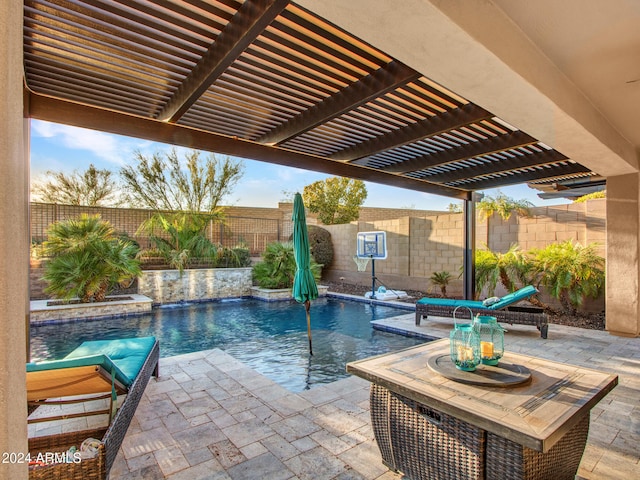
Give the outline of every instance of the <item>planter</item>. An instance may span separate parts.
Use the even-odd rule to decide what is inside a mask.
[[[268,289],[252,286],[251,289],[251,296],[265,301],[274,301],[293,300],[292,291],[291,289]],[[317,285],[319,296],[320,297],[326,296],[328,290],[328,286]]]
[[[144,270],[138,281],[138,292],[153,299],[154,304],[174,303],[184,301],[204,301],[216,299],[249,296],[252,282],[252,270],[249,266],[244,268],[225,268],[191,269],[184,270],[182,276],[178,270]]]
[[[72,321],[83,319],[96,319],[121,316],[139,315],[151,312],[152,306],[152,299],[142,295],[135,294],[119,297],[106,297],[110,300],[105,302],[56,304],[58,300],[34,300],[30,302],[30,323],[39,324],[51,322]]]

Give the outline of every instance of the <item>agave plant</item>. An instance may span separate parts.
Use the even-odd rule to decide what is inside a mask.
[[[45,292],[67,300],[77,296],[82,302],[103,301],[113,287],[128,283],[141,273],[139,262],[135,259],[138,249],[136,245],[120,238],[109,223],[100,219],[100,216],[81,215],[79,218],[53,223],[48,230],[48,239],[44,244],[44,254],[51,258],[46,267],[44,278],[48,284]]]

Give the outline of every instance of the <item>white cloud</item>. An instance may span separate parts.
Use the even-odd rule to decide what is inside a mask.
[[[84,150],[105,161],[112,164],[121,165],[125,164],[125,157],[129,156],[131,148],[136,141],[132,138],[131,140],[106,133],[71,126],[33,120],[31,124],[32,135],[45,138],[52,139],[57,143],[67,148],[77,150]]]

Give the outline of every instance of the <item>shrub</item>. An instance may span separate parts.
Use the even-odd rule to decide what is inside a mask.
[[[262,254],[262,261],[255,265],[252,272],[254,281],[262,288],[279,289],[292,287],[296,269],[296,263],[294,253],[293,243],[289,242],[275,242],[267,245],[266,249]],[[311,270],[317,282],[319,280],[321,267],[311,258]]]
[[[447,296],[446,289],[452,277],[450,273],[445,271],[439,272],[434,272],[430,278],[431,282],[435,285],[439,286],[442,296],[445,297]]]
[[[44,291],[66,300],[77,296],[83,302],[103,301],[108,293],[117,285],[125,285],[140,274],[140,264],[135,258],[138,251],[137,246],[118,237],[109,222],[101,220],[99,216],[82,215],[78,218],[53,223],[48,230],[48,239],[44,244],[45,255],[52,257],[46,266],[44,278],[49,284]]]
[[[309,245],[311,254],[317,263],[324,267],[328,267],[333,261],[334,252],[330,232],[327,230],[317,226],[309,226],[308,229]]]
[[[233,247],[234,248],[225,247],[219,248],[215,266],[218,268],[239,268],[251,266],[251,258],[249,249],[243,246]]]
[[[551,244],[544,248],[531,250],[530,255],[535,266],[535,270],[540,279],[540,283],[547,288],[551,296],[559,300],[565,311],[575,313],[576,309],[583,304],[585,297],[596,298],[603,291],[605,280],[605,259],[596,252],[597,244],[593,243],[585,246],[569,240],[565,242]]]

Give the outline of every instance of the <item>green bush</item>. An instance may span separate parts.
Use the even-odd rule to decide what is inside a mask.
[[[255,282],[262,288],[277,289],[292,288],[296,269],[296,264],[292,242],[275,242],[267,245],[266,249],[262,254],[262,261],[256,264],[253,268],[252,274]],[[310,268],[317,282],[320,278],[321,266],[312,259]]]
[[[82,302],[103,301],[108,293],[117,285],[126,285],[141,273],[139,262],[135,257],[138,251],[137,246],[118,237],[112,226],[108,222],[101,220],[99,216],[82,215],[78,218],[53,223],[48,230],[48,239],[44,244],[44,252],[50,259],[46,266],[44,278],[48,283],[45,292],[67,300],[77,296]]]
[[[324,267],[328,267],[333,261],[334,253],[330,232],[318,226],[309,226],[308,229],[309,245],[311,254],[317,263]]]
[[[593,243],[585,246],[570,240],[565,242],[551,244],[542,249],[534,249],[529,252],[541,285],[547,288],[551,296],[559,300],[565,311],[575,313],[576,309],[581,306],[587,297],[596,298],[601,294],[605,284],[605,259],[596,252],[597,244]]]
[[[251,266],[251,258],[249,249],[246,247],[239,246],[234,248],[224,247],[218,249],[218,255],[216,259],[216,268],[239,268]]]

